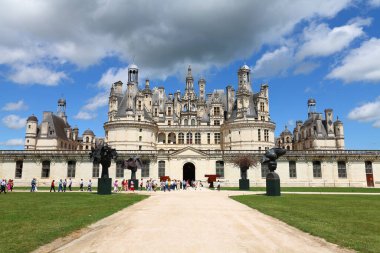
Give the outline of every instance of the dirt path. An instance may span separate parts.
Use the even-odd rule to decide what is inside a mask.
[[[235,201],[228,198],[228,194],[235,194],[230,192],[205,191],[193,191],[164,193],[160,192],[143,201],[121,211],[92,225],[81,233],[75,234],[68,238],[58,241],[61,247],[51,252],[68,252],[72,253],[81,252],[110,252],[114,253],[121,252],[250,252],[349,252],[321,239],[311,236]],[[42,252],[48,252],[55,248],[53,243],[38,250]]]

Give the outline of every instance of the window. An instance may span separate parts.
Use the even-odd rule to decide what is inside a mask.
[[[188,119],[184,119],[184,125],[187,126],[188,124]]]
[[[158,166],[158,176],[160,177],[165,176],[165,161],[159,161]]]
[[[220,125],[220,121],[218,120],[214,120],[214,124],[215,126],[219,126]]]
[[[344,161],[338,161],[338,177],[341,178],[347,178],[346,166],[346,162]]]
[[[216,144],[220,144],[220,133],[214,133],[214,143]]]
[[[149,173],[150,161],[143,161],[142,164],[141,173],[141,177],[149,177]]]
[[[123,178],[124,176],[124,168],[122,167],[123,165],[123,161],[117,161],[116,164],[116,178]]]
[[[139,150],[142,150],[142,146],[140,144],[139,146]]]
[[[269,140],[269,130],[265,129],[264,132],[264,141],[268,142]]]
[[[71,178],[75,178],[75,176],[76,162],[74,161],[68,161],[67,173],[67,177]]]
[[[261,141],[261,129],[258,129],[258,141]]]
[[[142,132],[142,129],[140,127],[139,132]]]
[[[168,120],[168,125],[171,126],[171,120]]]
[[[294,161],[289,161],[289,177],[291,178],[295,178],[297,177],[296,168],[296,162]]]
[[[261,116],[261,121],[265,121],[265,116]]]
[[[224,161],[216,161],[216,174],[220,176],[220,177],[224,177]]]
[[[195,144],[201,144],[201,134],[199,133],[195,133]]]
[[[138,115],[138,121],[141,121],[141,117],[142,116]]]
[[[366,174],[373,174],[372,162],[370,161],[365,161],[365,170]]]
[[[139,136],[139,140],[141,143],[142,139],[142,136]]]
[[[264,102],[260,102],[260,111],[263,112],[264,112]]]
[[[267,174],[269,173],[268,164],[266,163],[261,163],[261,176],[262,178],[266,178]]]
[[[214,114],[215,116],[219,116],[220,114],[220,107],[214,107]]]
[[[99,162],[93,162],[92,175],[93,178],[98,178],[99,176],[99,170],[100,166]]]
[[[171,116],[172,112],[171,107],[168,107],[168,116]]]
[[[195,126],[195,119],[191,119],[191,125],[194,126]]]
[[[186,143],[188,144],[192,144],[192,133],[187,133],[186,136]]]
[[[42,167],[41,178],[48,178],[50,175],[50,161],[43,161],[42,163]]]
[[[212,138],[210,136],[212,135],[209,133],[207,133],[207,143],[210,144],[211,143],[210,139]]]
[[[138,110],[142,110],[142,102],[140,101],[138,101]]]
[[[313,177],[316,178],[321,178],[322,176],[321,166],[321,162],[319,161],[313,161]]]
[[[89,142],[89,137],[86,137],[86,142]]]
[[[178,143],[180,144],[184,144],[184,133],[179,133],[178,136]]]
[[[23,161],[21,160],[17,161],[16,162],[15,177],[16,178],[22,178],[22,177]]]
[[[156,107],[154,110],[154,116],[157,117],[158,115],[158,109]]]

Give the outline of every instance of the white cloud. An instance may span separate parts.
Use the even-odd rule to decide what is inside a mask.
[[[380,0],[369,0],[369,4],[373,7],[379,7],[380,5]]]
[[[108,104],[108,91],[104,91],[106,92],[101,92],[96,95],[87,101],[86,105],[85,106],[84,105],[82,109],[86,110],[93,111]]]
[[[342,60],[342,64],[334,68],[327,76],[327,78],[332,79],[338,79],[342,80],[347,83],[356,81],[379,82],[380,80],[380,67],[379,63],[380,55],[380,39],[375,38],[371,38],[370,40],[363,42],[359,48],[354,49],[350,51],[346,57]]]
[[[103,73],[101,78],[98,82],[98,87],[104,88],[108,90],[111,86],[114,83],[118,81],[123,81],[121,82],[126,83],[128,79],[128,67],[124,68],[120,68],[118,69],[116,68],[112,68],[108,69],[105,73]]]
[[[26,118],[22,118],[16,115],[11,114],[3,118],[2,121],[5,126],[12,129],[19,129],[25,127],[26,123]]]
[[[23,100],[19,100],[18,102],[11,102],[6,104],[2,109],[4,111],[11,111],[26,110],[28,107],[24,102]]]
[[[287,47],[284,46],[272,52],[268,52],[263,55],[259,60],[257,60],[255,65],[253,69],[254,76],[259,78],[262,77],[266,77],[286,74],[287,69],[293,65],[293,54],[291,50]]]
[[[304,29],[303,36],[304,41],[296,55],[297,59],[303,59],[306,57],[316,57],[327,56],[338,52],[348,47],[351,42],[356,38],[364,34],[363,30],[363,26],[371,23],[370,19],[357,19],[349,22],[349,24],[331,29],[324,23],[317,25],[313,25]]]
[[[21,66],[17,66],[9,77],[10,80],[16,83],[23,84],[39,84],[49,86],[54,86],[58,84],[62,79],[67,78],[64,72],[55,72],[43,67]]]
[[[3,142],[0,142],[0,146],[23,146],[24,144],[24,140],[20,138],[21,139],[10,139]]]
[[[1,40],[0,45],[0,64],[4,64],[14,69],[18,66],[44,66],[46,72],[28,80],[25,75],[13,73],[10,80],[20,83],[57,84],[65,75],[59,70],[66,63],[84,68],[93,65],[110,56],[115,56],[123,61],[130,62],[134,58],[137,65],[143,68],[145,73],[153,73],[161,79],[180,73],[188,64],[202,66],[203,70],[225,66],[238,59],[248,58],[265,44],[277,43],[293,30],[296,24],[302,21],[335,16],[340,11],[350,5],[351,0],[311,1],[298,0],[256,1],[239,1],[231,5],[231,1],[226,0],[163,1],[30,1],[4,0],[0,12],[0,24],[7,24],[0,27]]]
[[[298,75],[299,74],[307,74],[311,73],[314,70],[320,66],[320,64],[319,63],[311,62],[302,62],[295,68],[294,73],[294,74]]]
[[[350,112],[349,111],[348,118],[352,120],[356,120],[362,122],[373,122],[372,126],[378,128],[380,128],[380,97],[378,97],[375,101],[366,103],[360,106],[355,108],[351,111]]]
[[[97,115],[95,113],[91,113],[84,111],[79,111],[74,117],[75,119],[84,120],[90,120],[96,118]]]

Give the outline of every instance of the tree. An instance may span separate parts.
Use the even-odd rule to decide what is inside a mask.
[[[240,168],[241,176],[242,179],[247,179],[247,171],[251,166],[255,166],[258,162],[259,161],[252,156],[246,155],[240,155],[235,157],[234,157],[231,162],[236,166]]]

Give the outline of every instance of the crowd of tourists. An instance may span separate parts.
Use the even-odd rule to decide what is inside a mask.
[[[2,179],[0,182],[0,194],[3,193],[5,194],[10,191],[10,192],[13,191],[14,183],[12,179],[6,180],[7,179]]]
[[[203,184],[201,181],[189,180],[175,180],[167,179],[162,181],[150,178],[151,179],[141,179],[137,188],[141,191],[145,190],[148,191],[159,191],[168,192],[172,191],[181,190],[195,190],[199,189],[199,190],[203,188]],[[113,184],[114,192],[129,191],[135,192],[135,184],[133,180],[127,180],[123,179],[120,184],[118,180],[116,179]]]
[[[65,179],[64,180],[60,179],[57,183],[55,180],[52,180],[50,187],[50,192],[56,192],[56,185],[58,185],[58,192],[66,192],[66,190],[71,191],[72,191],[73,182],[71,177],[69,180]],[[89,179],[86,185],[86,188],[88,192],[92,192],[92,183],[91,179]],[[84,191],[85,187],[85,184],[82,178],[79,183],[79,189],[80,191]]]

